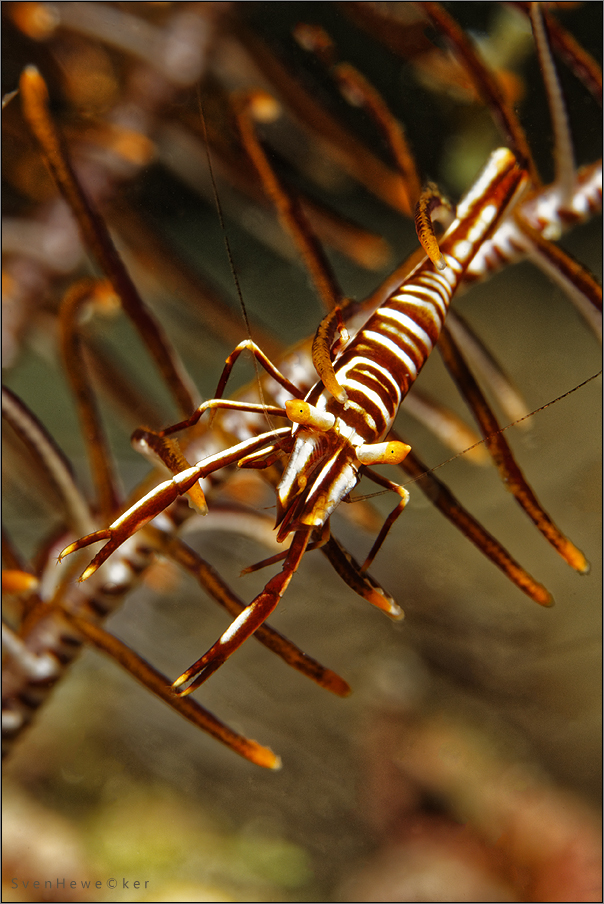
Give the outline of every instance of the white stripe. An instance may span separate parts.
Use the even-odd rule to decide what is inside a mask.
[[[452,292],[455,290],[459,282],[459,277],[462,275],[464,268],[457,258],[453,256],[451,248],[448,252],[443,252],[449,269],[454,273],[454,279],[450,280]]]
[[[380,309],[380,315],[385,319],[392,320],[398,324],[409,333],[423,345],[425,355],[429,354],[433,347],[432,341],[429,336],[412,318],[405,314],[390,307],[385,307]]]
[[[412,292],[417,293],[417,297],[421,298],[425,295],[428,295],[435,307],[440,317],[444,319],[452,294],[452,289],[447,284],[445,288],[438,284],[434,287],[427,283],[420,283],[417,288],[413,287]]]
[[[327,404],[331,399],[331,395],[324,392],[322,392],[319,396],[316,402],[315,407],[320,411],[325,412],[327,409]]]
[[[410,374],[414,380],[418,372],[414,362],[398,345],[388,338],[372,330],[363,330],[363,337],[375,342],[391,351],[396,357],[404,362]]]
[[[428,287],[422,288],[420,292],[436,299],[434,302],[409,293],[405,293],[393,296],[393,300],[399,302],[414,306],[417,309],[423,311],[433,320],[435,326],[439,331],[446,311],[442,304],[442,299]],[[383,308],[379,308],[377,314],[381,312]]]
[[[353,489],[359,478],[350,463],[341,469],[333,480],[331,472],[334,459],[330,459],[319,473],[307,497],[307,507],[314,507],[322,496],[325,507],[325,517],[320,523],[324,522],[344,496]]]
[[[456,259],[464,263],[471,258],[474,246],[471,242],[466,239],[460,239],[459,241],[455,242],[451,250]]]
[[[380,374],[390,385],[394,394],[400,399],[400,387],[391,373],[384,367],[373,360],[365,356],[357,355],[339,369],[336,365],[336,377],[345,379],[350,371],[358,367],[362,371],[368,372],[369,376],[373,377],[373,379],[378,379],[370,372],[373,370]]]
[[[354,427],[346,422],[343,417],[337,419],[336,425],[337,435],[344,439],[348,440],[350,444],[354,446],[366,443],[366,440],[358,433]],[[361,407],[349,401],[347,404],[349,408],[354,408],[364,414],[366,414]],[[372,422],[375,430],[375,424],[372,418],[366,415]]]
[[[445,291],[447,298],[447,304],[450,302],[454,293],[457,289],[459,284],[460,278],[464,271],[465,267],[465,263],[461,263],[455,258],[450,255],[448,255],[454,263],[449,265],[449,266],[446,270],[442,271],[442,275],[447,284]],[[445,254],[445,261],[447,258],[447,254]]]
[[[463,219],[468,213],[471,208],[491,187],[497,177],[499,177],[498,181],[503,177],[505,170],[510,168],[516,160],[510,151],[504,148],[500,148],[493,152],[485,167],[477,180],[457,208],[457,215],[458,219]]]
[[[428,272],[426,272],[419,275],[415,282],[401,287],[413,297],[413,293],[417,291],[422,294],[426,294],[433,300],[435,304],[441,305],[443,301],[443,297],[448,297],[449,291],[449,284],[445,281],[443,286],[443,279],[436,274]]]
[[[368,396],[372,396],[372,390],[353,380],[348,379],[348,373],[358,367],[361,371],[360,376],[363,377],[366,373],[369,378],[378,379],[370,372],[373,370],[378,372],[390,386],[390,390],[386,387],[382,387],[383,392],[392,403],[396,412],[401,402],[401,388],[388,370],[375,362],[363,356],[357,356],[350,361],[340,369],[335,368],[339,383],[347,388],[361,385],[363,390]],[[360,406],[356,406],[365,418],[370,418],[373,425],[372,429],[377,430],[376,422]],[[386,412],[386,420],[390,421],[390,413]],[[348,405],[355,404],[349,401]]]
[[[402,343],[413,350],[420,359],[427,357],[425,350],[420,347],[420,344],[416,337],[409,335],[407,331],[403,331],[397,328],[396,324],[390,324],[385,322],[380,326],[380,330],[383,331],[386,336],[393,336],[397,341],[399,337]],[[383,318],[386,322],[386,317]]]
[[[418,281],[417,289],[415,286],[410,286],[411,292],[428,292],[431,298],[434,298],[434,303],[446,310],[453,294],[453,287],[447,277],[434,273],[424,273]],[[455,285],[457,285],[457,276],[452,275]],[[443,273],[448,272],[444,269]]]
[[[451,277],[457,284],[457,277],[447,275],[446,271],[439,272],[425,271],[419,275],[416,281],[423,290],[423,286],[435,288],[431,290],[436,292],[440,301],[448,305],[452,292]],[[410,291],[414,290],[414,286],[409,286]]]
[[[346,402],[347,410],[351,410],[357,412],[362,418],[369,429],[377,436],[378,432],[377,424],[373,418],[362,405],[350,399]],[[347,412],[344,412],[343,421],[345,418]],[[368,441],[364,439],[363,442]]]
[[[368,440],[360,436],[354,427],[353,427],[346,422],[346,415],[347,411],[353,411],[360,415],[364,421],[366,426],[377,436],[378,432],[377,424],[373,418],[362,405],[348,398],[346,405],[346,409],[341,417],[337,419],[336,424],[337,434],[350,441],[353,445],[357,444],[357,439],[362,444]],[[347,433],[343,431],[342,424],[346,427],[349,432]]]
[[[384,367],[374,360],[368,359],[363,359],[365,362],[364,366],[369,368],[369,371],[373,370],[378,372],[389,383],[392,388],[392,392],[397,396],[397,405],[400,400],[401,392],[400,387],[392,374]]]
[[[366,396],[369,400],[373,401],[376,406],[381,413],[385,421],[389,421],[391,416],[385,407],[383,400],[377,392],[367,387],[360,381],[352,379],[344,379],[342,382],[346,389],[356,389]]]

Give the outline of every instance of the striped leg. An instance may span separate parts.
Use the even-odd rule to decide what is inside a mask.
[[[212,647],[174,682],[172,687],[179,696],[187,695],[204,683],[265,621],[276,607],[289,584],[306,550],[312,529],[308,529],[296,531],[280,573],[273,577],[266,585],[264,589],[240,614]]]
[[[404,487],[391,481],[366,466],[363,470],[363,474],[379,485],[398,494],[401,498],[398,504],[391,512],[384,523],[367,557],[360,568],[361,573],[366,572],[376,556],[391,528],[406,506],[409,500],[409,493]]]
[[[227,358],[225,365],[218,384],[214,399],[204,403],[197,408],[190,417],[161,431],[160,436],[167,436],[193,426],[198,422],[202,414],[208,409],[227,408],[243,411],[265,411],[269,413],[274,413],[270,407],[260,404],[232,402],[221,398],[235,363],[242,352],[246,350],[250,351],[255,359],[277,383],[295,398],[301,398],[303,393],[283,375],[258,346],[251,339],[242,341]]]

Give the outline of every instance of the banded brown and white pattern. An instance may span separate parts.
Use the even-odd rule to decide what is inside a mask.
[[[522,204],[522,218],[534,229],[539,231],[546,238],[557,239],[566,229],[586,221],[602,209],[602,165],[599,161],[580,170],[577,174],[571,199],[567,201],[562,197],[557,184],[547,187]],[[515,222],[509,219],[498,228],[491,238],[483,243],[469,265],[464,280],[468,284],[492,274],[506,264],[513,263],[525,256],[529,250],[529,243]]]
[[[381,443],[390,430],[400,405],[437,342],[452,298],[477,250],[501,220],[526,181],[526,175],[508,149],[499,149],[493,153],[482,174],[458,207],[457,217],[442,240],[441,247],[447,266],[442,272],[427,257],[363,326],[334,363],[334,373],[347,398],[344,403],[332,397],[320,382],[307,394],[306,401],[314,409],[331,416],[330,427],[317,437],[318,420],[310,418],[308,427],[299,429],[296,444],[278,491],[280,540],[297,527],[322,525],[340,501],[357,484],[359,465],[384,461],[372,453],[372,445]],[[313,481],[299,479],[312,465],[314,473]],[[322,460],[322,469],[317,471],[317,458]]]
[[[439,337],[450,302],[477,247],[496,229],[529,178],[509,149],[495,150],[481,175],[458,207],[457,217],[442,240],[441,251],[446,266],[442,271],[428,258],[422,261],[366,323],[336,360],[330,393],[321,381],[304,398],[252,342],[242,343],[227,360],[219,391],[243,347],[250,349],[275,380],[298,397],[286,402],[285,409],[259,404],[238,403],[218,398],[202,404],[191,417],[157,434],[137,430],[137,439],[160,449],[165,436],[196,423],[204,410],[222,408],[262,412],[288,418],[293,426],[267,432],[202,460],[156,487],[109,526],[72,543],[61,554],[61,558],[98,540],[107,541],[81,576],[85,581],[121,544],[183,494],[190,492],[200,479],[236,461],[241,466],[266,466],[266,459],[282,452],[291,455],[277,490],[277,541],[294,534],[280,573],[274,576],[210,649],[171,685],[182,696],[197,688],[265,622],[285,592],[317,528],[323,528],[334,509],[357,483],[363,466],[401,462],[411,449],[400,441],[382,442],[391,428],[399,406]],[[382,532],[362,569],[348,559],[347,575],[334,565],[359,594],[396,619],[404,614],[391,597],[363,573],[383,538]],[[402,511],[409,494],[402,488],[390,483],[402,499],[397,509]]]
[[[583,168],[576,174],[570,199],[565,198],[556,183],[539,191],[521,205],[520,220],[508,217],[487,241],[483,242],[467,268],[464,278],[464,285],[468,286],[491,275],[507,265],[527,257],[549,277],[559,285],[597,335],[602,334],[602,314],[601,291],[591,290],[584,280],[579,281],[576,272],[569,271],[558,258],[553,257],[551,242],[556,241],[568,228],[587,221],[602,208],[602,163],[600,161]]]
[[[447,769],[450,761],[414,745],[421,711],[456,719],[456,701],[465,693],[482,725],[497,723],[538,753],[538,765],[571,787],[589,788],[597,772],[590,736],[598,578],[579,578],[557,562],[490,468],[475,469],[462,458],[409,486],[411,501],[370,570],[406,610],[407,622],[394,625],[357,598],[324,557],[330,545],[307,554],[276,612],[223,670],[193,697],[159,696],[149,678],[139,686],[115,654],[81,633],[87,652],[71,671],[61,666],[82,648],[57,647],[57,694],[20,671],[23,661],[10,647],[3,658],[11,740],[37,710],[32,729],[14,743],[6,777],[8,816],[33,858],[44,857],[44,839],[70,821],[85,850],[117,853],[120,868],[137,875],[137,862],[125,859],[132,845],[114,843],[119,820],[135,835],[140,817],[143,843],[177,853],[199,875],[199,851],[209,849],[212,876],[230,824],[237,852],[275,832],[267,853],[285,857],[282,888],[244,887],[238,855],[234,887],[215,887],[217,897],[275,898],[329,894],[375,841],[376,781],[357,776],[359,740],[375,739],[376,685],[389,677],[405,706],[414,702],[413,723],[400,735],[404,750]],[[175,181],[172,170],[199,136],[197,93],[161,80],[159,41],[148,41],[154,71],[94,37],[73,31],[62,15],[102,13],[117,39],[134,35],[116,19],[141,21],[136,34],[161,31],[172,49],[179,18],[202,22],[209,9],[239,22],[255,9],[269,22],[289,14],[289,4],[16,4],[2,4],[3,21],[50,12],[51,35],[30,39],[8,22],[7,91],[15,57],[51,77],[52,110],[89,191],[102,187],[108,228],[120,241],[132,277],[164,326],[204,399],[213,394],[225,358],[246,334],[236,310],[230,332],[190,279],[187,291],[174,287],[167,262],[186,276],[183,251],[199,272],[214,272],[220,252],[213,240],[215,213]],[[57,548],[119,516],[123,507],[100,516],[78,438],[87,434],[72,418],[67,366],[55,354],[40,371],[38,343],[5,378],[46,424],[75,466],[76,479],[96,521],[92,527],[70,525],[46,480],[36,481],[22,459],[4,461],[12,475],[4,522],[10,538],[45,581],[33,618],[21,619],[15,598],[5,600],[9,623],[29,651],[80,630],[61,613],[67,609],[102,631],[98,601],[112,612],[104,638],[118,637],[165,674],[162,690],[213,642],[281,565],[239,579],[239,570],[279,550],[271,545],[278,464],[256,474],[223,467],[207,480],[208,517],[197,516],[183,498],[130,540],[149,553],[142,583],[127,580],[120,564],[134,549],[126,543],[85,583],[66,580],[78,563],[55,564]],[[595,341],[567,308],[528,266],[512,267],[498,244],[515,222],[508,216],[471,259],[461,290],[489,247],[500,277],[452,301],[445,328],[458,313],[466,319],[528,398],[524,414],[593,373]],[[340,53],[376,81],[409,136],[421,177],[431,178],[457,202],[492,148],[508,142],[504,134],[477,140],[491,122],[480,101],[470,107],[433,85],[419,94],[411,61],[393,64],[390,46],[377,48],[368,35],[334,19],[377,4],[305,4],[311,15],[328,19]],[[63,272],[68,224],[58,220],[33,144],[23,145],[19,96],[4,110],[5,172],[12,187],[2,195],[10,217],[3,236],[6,293],[23,301],[4,308],[28,328],[3,333],[44,339],[45,361],[57,338],[57,308],[63,289],[91,271],[89,262]],[[597,559],[595,408],[579,393],[531,421],[531,432],[509,431],[520,463],[542,501],[584,549]],[[306,273],[255,248],[249,259],[240,245],[233,247],[255,340],[305,396],[318,379],[309,350],[285,349],[313,333],[324,312],[314,307]],[[129,339],[127,360],[105,346],[117,378],[102,401],[102,422],[112,430],[111,452],[130,503],[168,476],[128,457],[130,432],[143,424],[157,429],[191,413],[171,405],[148,360],[128,378],[147,345],[132,339],[122,315],[97,324],[93,309],[81,337],[94,361],[98,336]],[[366,318],[403,283],[389,272],[415,245],[412,227],[331,165],[333,174],[314,195],[380,233],[397,255],[375,275],[351,268],[327,247],[345,294],[360,300],[383,280],[392,283],[364,308]],[[437,498],[423,489],[441,477],[464,507],[551,589],[558,606],[546,611],[533,606],[484,553],[431,506]],[[389,476],[404,483],[449,456],[404,412],[420,391],[461,412],[437,348],[403,402],[396,425],[423,465],[410,472],[411,453]],[[194,699],[283,756],[283,772],[257,775],[228,747],[178,717]],[[263,414],[233,410],[180,435],[183,453],[193,463],[270,429]],[[217,138],[230,130],[225,91],[238,86],[246,61],[242,43],[226,25],[204,56],[219,78],[202,78],[202,97],[214,85]],[[333,535],[362,561],[394,497],[361,502],[366,482],[330,518]],[[449,4],[470,39],[502,44],[500,18],[518,15],[518,4]],[[300,164],[311,164],[295,186],[305,188],[333,159],[326,146],[288,115],[284,130]],[[288,243],[266,209],[242,215],[221,164],[219,190],[228,220],[251,224],[256,242]],[[152,167],[130,166],[105,143],[124,134],[102,123],[125,124],[120,109],[156,153]],[[303,677],[311,654],[341,672],[355,692],[344,702]],[[301,78],[314,71],[282,42],[284,61],[327,113],[334,93]],[[401,779],[401,760],[388,772],[390,748],[376,744],[362,756],[391,802],[384,776]],[[522,122],[548,130],[533,112],[542,101],[535,69],[530,80],[519,62],[513,69],[526,89]],[[342,149],[368,169],[352,138],[357,132],[380,159],[388,157],[385,147],[352,119]],[[598,21],[597,4],[547,10],[568,24],[581,44],[590,46],[575,24],[583,12]],[[577,139],[595,129],[591,108],[570,95]],[[300,645],[297,660],[275,658],[277,627]],[[594,270],[598,264],[587,244],[588,232],[570,239],[567,248]],[[430,791],[411,795],[434,816],[438,832],[448,800],[442,795],[435,815]],[[282,406],[286,390],[261,373],[265,402]],[[442,35],[429,61],[453,65]],[[474,760],[460,757],[468,787],[476,788]],[[171,239],[175,219],[188,244],[179,255]],[[242,153],[234,152],[237,178],[251,183]],[[214,606],[210,588],[231,600],[231,614]],[[576,157],[581,165],[595,159],[600,150],[588,144]],[[549,182],[550,142],[536,164]],[[263,130],[264,147],[279,149],[277,129]],[[382,13],[421,9],[416,4],[382,4]],[[307,861],[310,887],[291,887]],[[515,208],[523,217],[536,196],[527,192]],[[58,870],[71,848],[52,845]],[[94,84],[94,105],[82,100],[82,87]],[[196,29],[180,29],[187,47],[195,44]],[[20,247],[14,226],[32,225]],[[13,175],[28,176],[15,200]],[[218,848],[206,832],[215,814]],[[359,786],[369,793],[366,809],[354,794]],[[205,152],[191,169],[203,179]],[[169,888],[174,858],[163,857]],[[257,380],[244,397],[258,402]],[[278,343],[256,325],[276,328]],[[372,818],[371,836],[359,816]],[[217,140],[210,151],[218,171]],[[485,53],[492,68],[506,66]]]

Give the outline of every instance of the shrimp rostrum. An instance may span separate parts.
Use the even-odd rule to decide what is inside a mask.
[[[220,397],[231,369],[243,348],[250,349],[260,365],[293,397],[283,408],[258,403],[229,401],[218,397],[201,405],[189,418],[156,434],[137,430],[136,439],[160,450],[171,434],[194,425],[204,412],[223,408],[257,412],[284,419],[287,425],[266,431],[185,468],[147,494],[110,525],[68,545],[61,557],[101,540],[107,541],[80,577],[89,578],[127,538],[158,515],[183,494],[195,494],[198,508],[204,508],[198,481],[229,465],[260,468],[287,457],[277,492],[277,541],[292,539],[279,571],[206,653],[174,682],[173,690],[183,696],[198,687],[266,621],[285,592],[307,548],[329,543],[329,518],[341,501],[348,496],[363,475],[399,495],[399,502],[361,567],[344,552],[337,570],[356,591],[395,619],[403,614],[396,602],[365,572],[391,524],[408,500],[408,491],[373,471],[373,465],[400,463],[411,449],[407,444],[388,437],[400,405],[439,338],[451,300],[475,254],[508,215],[526,187],[529,177],[521,162],[508,149],[495,150],[481,175],[457,208],[456,217],[439,243],[440,256],[424,258],[395,291],[385,300],[351,339],[341,335],[332,361],[328,359],[320,379],[305,397],[250,340],[240,345],[228,359],[217,393]],[[550,598],[545,590],[537,601],[548,605]]]

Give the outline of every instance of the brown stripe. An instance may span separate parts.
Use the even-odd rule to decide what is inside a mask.
[[[427,333],[433,344],[436,344],[442,325],[442,321],[436,309],[433,317],[424,309],[417,307],[411,302],[407,301],[397,301],[392,303],[392,308],[406,315],[411,319]],[[420,292],[414,291],[413,294],[417,295],[419,299],[433,305],[434,301]]]
[[[375,369],[372,365],[372,361],[367,360],[363,366],[355,367],[353,372],[360,374],[363,382],[371,389],[378,394],[393,417],[395,409],[394,406],[398,406],[398,401],[394,397],[395,390],[390,381],[385,378],[380,370]],[[392,376],[392,382],[400,389],[394,376]]]
[[[375,344],[369,341],[361,341],[355,351],[356,355],[360,355],[369,359],[373,358],[378,363],[392,374],[393,378],[400,388],[402,399],[415,377],[408,370],[399,356],[394,352],[381,345]],[[395,342],[401,349],[401,351],[407,351],[399,342]],[[388,336],[389,340],[394,341],[392,336]],[[410,355],[415,362],[415,358]]]
[[[381,435],[386,426],[383,414],[376,406],[373,402],[364,395],[361,390],[347,388],[348,398],[362,409],[362,412],[352,408],[346,409],[342,417],[347,426],[351,427],[367,442],[374,442],[377,436]],[[364,418],[365,411],[374,420],[376,427],[371,426]]]
[[[363,386],[377,394],[385,409],[390,420],[393,418],[398,406],[398,401],[392,398],[389,388],[387,389],[383,383],[378,380],[364,369],[355,369],[347,375],[352,377],[363,385]]]

